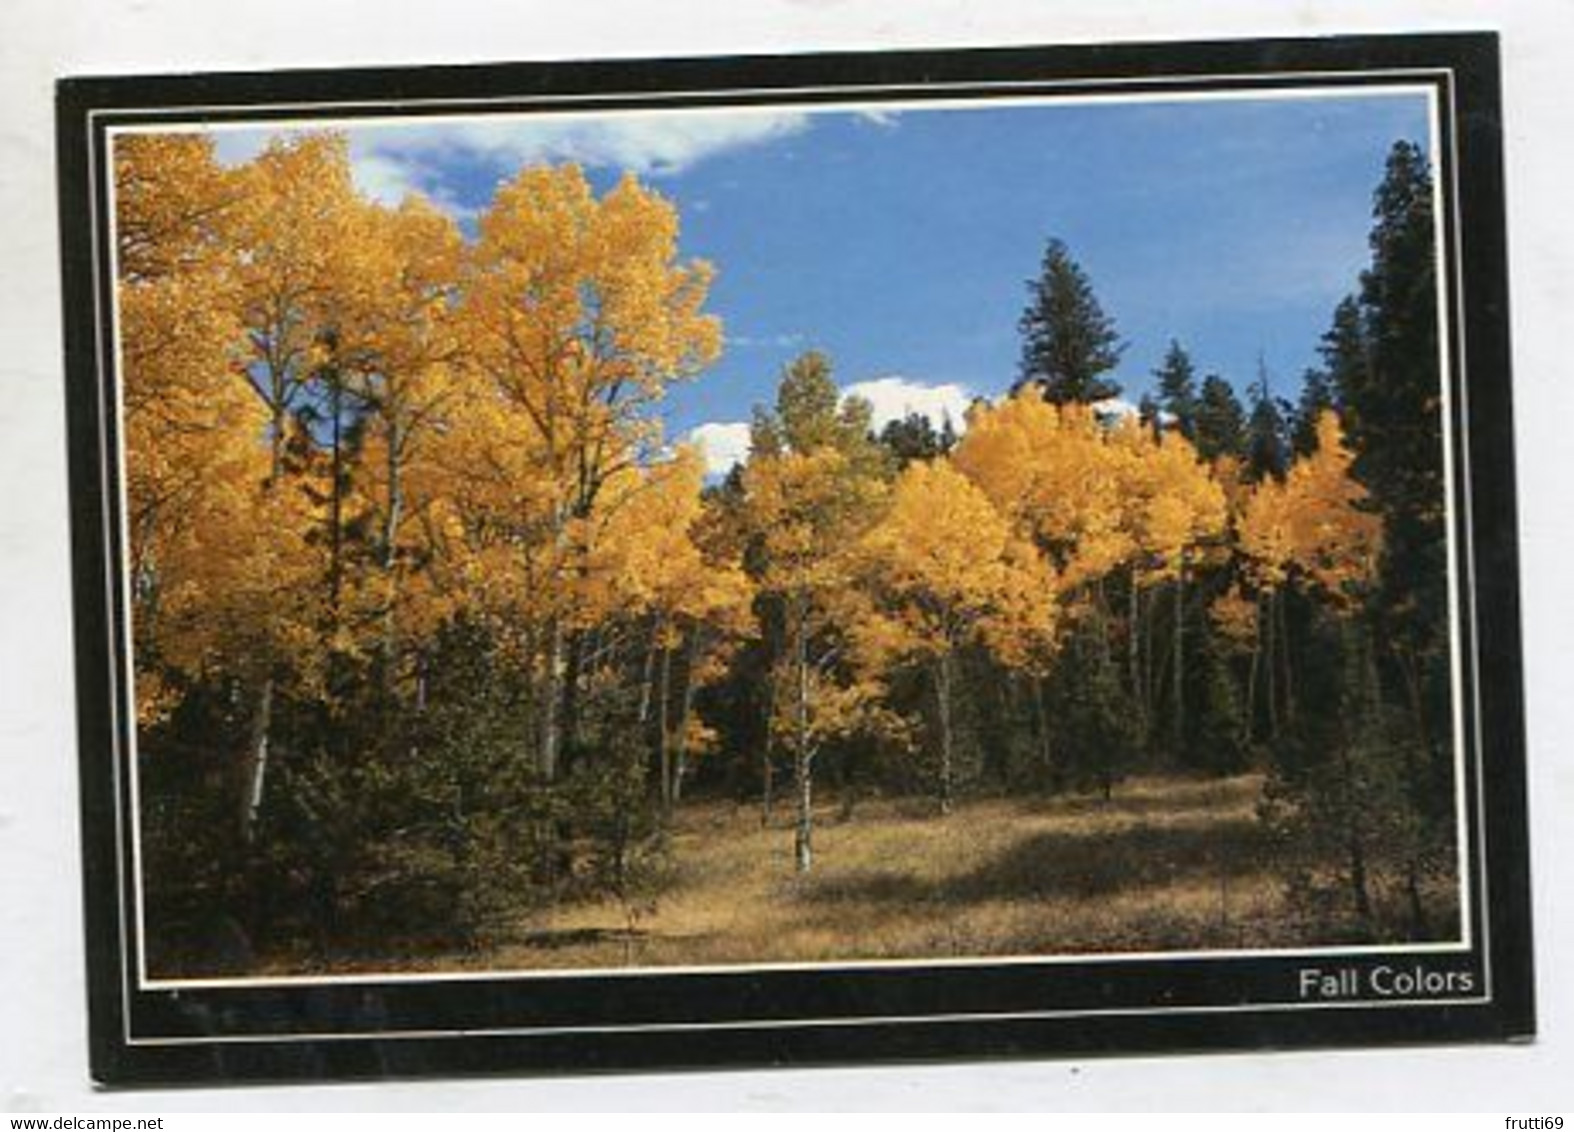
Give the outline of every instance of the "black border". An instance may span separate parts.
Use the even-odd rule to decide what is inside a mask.
[[[62,79],[57,114],[91,1062],[94,1079],[115,1085],[803,1064],[1528,1039],[1534,1029],[1498,41],[1492,33],[871,53]],[[1293,972],[1308,962],[1293,956],[971,964],[962,966],[777,969],[540,978],[417,979],[167,990],[124,989],[123,972],[136,967],[135,938],[124,934],[118,910],[129,886],[120,852],[128,799],[116,793],[115,752],[127,749],[119,679],[125,667],[119,588],[117,417],[110,338],[108,273],[95,260],[94,226],[106,231],[105,128],[177,113],[179,121],[305,116],[280,104],[334,103],[333,116],[495,110],[512,98],[511,110],[776,103],[1023,93],[1302,88],[1329,82],[1340,84],[1432,83],[1439,92],[1445,237],[1457,263],[1445,282],[1452,314],[1456,515],[1472,551],[1460,570],[1462,621],[1465,686],[1476,686],[1482,775],[1466,767],[1470,862],[1485,831],[1486,872],[1471,875],[1474,947],[1469,955],[1413,957],[1491,983],[1485,1001],[1296,1004]],[[1356,966],[1406,965],[1399,954],[1347,960]],[[1028,1016],[1037,1011],[1097,1011],[1068,1017]],[[443,107],[399,105],[441,99]]]

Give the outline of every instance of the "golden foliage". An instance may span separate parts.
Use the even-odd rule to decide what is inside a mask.
[[[1019,661],[1052,645],[1056,580],[1048,564],[1011,526],[979,488],[945,461],[911,463],[895,484],[889,510],[863,541],[864,567],[874,606],[855,628],[865,660],[888,663],[938,657],[977,637],[986,640],[1002,659]]]
[[[1338,415],[1326,410],[1317,421],[1317,449],[1293,465],[1283,483],[1267,478],[1254,491],[1240,520],[1239,541],[1253,578],[1261,588],[1275,588],[1294,578],[1340,605],[1355,603],[1374,576],[1381,547],[1381,519],[1367,507],[1368,493],[1349,473],[1353,455],[1345,445]]]

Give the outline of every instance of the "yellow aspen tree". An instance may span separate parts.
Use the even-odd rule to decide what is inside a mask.
[[[1349,474],[1353,455],[1345,445],[1337,414],[1325,410],[1316,424],[1317,448],[1291,466],[1283,483],[1267,478],[1254,489],[1238,521],[1238,540],[1248,576],[1268,609],[1259,613],[1267,631],[1261,634],[1268,657],[1270,722],[1277,731],[1279,695],[1274,693],[1275,653],[1286,648],[1282,631],[1275,633],[1271,608],[1283,587],[1296,585],[1346,615],[1360,602],[1375,573],[1382,537],[1381,518],[1368,508],[1367,490]],[[1253,675],[1258,654],[1253,652]]]
[[[220,643],[210,637],[200,579],[218,569],[241,571],[252,541],[233,528],[246,514],[233,494],[266,474],[250,432],[261,427],[255,403],[235,381],[240,326],[233,264],[227,255],[228,228],[239,190],[215,160],[211,140],[191,135],[127,135],[115,143],[117,301],[127,474],[126,497],[133,630],[138,664],[137,711],[141,722],[153,722],[174,706],[176,694],[160,664],[200,670]],[[229,536],[208,542],[215,523]]]
[[[844,656],[831,631],[841,626],[836,604],[853,582],[857,567],[855,548],[864,531],[878,519],[886,492],[883,480],[862,470],[863,462],[839,446],[829,442],[806,451],[784,448],[752,455],[743,475],[749,530],[759,550],[758,587],[780,604],[787,635],[787,654],[777,669],[781,693],[773,697],[779,724],[772,729],[789,738],[793,756],[797,816],[794,837],[795,865],[800,873],[813,868],[813,777],[816,758],[825,740],[856,728],[861,709],[872,699],[868,688],[840,684],[833,669]]]
[[[911,463],[896,482],[887,512],[862,542],[867,587],[872,592],[875,616],[861,620],[853,632],[862,639],[862,651],[882,666],[915,663],[927,669],[933,682],[939,743],[938,796],[942,815],[952,810],[955,778],[954,725],[957,650],[974,641],[1006,642],[1005,657],[1013,659],[1025,633],[1047,638],[1053,631],[1054,576],[1031,545],[1018,536],[980,488],[944,460]]]
[[[694,694],[702,681],[718,673],[702,666],[710,649],[752,632],[751,603],[754,589],[741,567],[738,549],[702,543],[704,461],[696,449],[681,446],[671,459],[611,485],[602,508],[606,513],[603,530],[592,540],[587,572],[587,611],[596,621],[619,613],[647,620],[643,668],[640,722],[645,723],[652,703],[655,709],[659,790],[664,812],[680,799],[686,767]],[[672,718],[672,667],[681,652],[682,684],[676,721]]]
[[[292,412],[301,405],[307,388],[328,356],[328,305],[344,259],[357,202],[351,180],[346,139],[340,134],[316,133],[275,140],[238,172],[244,187],[244,203],[237,215],[236,239],[239,249],[243,315],[251,356],[245,371],[269,415],[268,432],[273,478],[282,477]]]
[[[1307,584],[1346,613],[1363,598],[1374,579],[1382,544],[1382,520],[1371,507],[1368,491],[1350,473],[1354,455],[1346,445],[1338,415],[1325,410],[1316,421],[1317,448],[1291,467],[1285,484],[1288,497],[1287,536],[1291,560]]]
[[[548,610],[539,669],[537,767],[548,780],[556,775],[564,727],[572,729],[580,637],[568,634],[588,548],[574,545],[573,533],[584,529],[608,480],[639,461],[657,438],[649,412],[671,382],[693,377],[718,355],[720,322],[703,310],[713,271],[702,261],[679,262],[677,211],[630,175],[599,200],[578,166],[553,167],[527,168],[500,189],[480,223],[480,237],[470,256],[458,318],[472,370],[498,393],[497,410],[518,415],[534,434],[532,452],[541,465],[534,481],[549,488],[545,521],[555,552],[542,584],[560,606]]]
[[[359,580],[357,599],[362,619],[373,626],[385,682],[394,680],[401,629],[413,632],[433,629],[447,608],[409,609],[433,590],[413,583],[413,576],[430,556],[428,521],[435,499],[412,493],[413,470],[439,431],[449,426],[445,415],[455,397],[460,344],[454,330],[451,306],[462,252],[462,239],[453,220],[413,195],[395,210],[365,203],[353,219],[353,237],[344,267],[346,282],[333,296],[334,360],[342,387],[352,394],[367,416],[358,486],[375,529],[370,576]]]
[[[157,665],[166,665],[192,679],[237,678],[255,697],[250,736],[236,772],[240,830],[249,838],[262,797],[273,692],[272,664],[306,646],[298,601],[306,565],[305,514],[299,500],[277,496],[268,487],[274,470],[266,438],[270,414],[247,389],[244,313],[248,264],[242,244],[254,184],[245,173],[222,170],[205,138],[148,134],[119,140],[116,155],[120,287],[118,292],[125,398],[134,631],[137,635],[139,672],[150,695],[140,709],[145,721],[170,706]]]
[[[314,458],[309,437],[299,432],[296,419],[330,355],[332,338],[329,307],[356,199],[350,176],[346,138],[331,132],[274,139],[254,160],[235,171],[242,192],[232,227],[245,347],[240,372],[264,409],[268,475],[261,511],[273,512],[274,554],[289,546],[294,552],[289,570],[270,569],[271,592],[258,610],[259,630],[272,643],[257,650],[251,695],[255,703],[245,761],[249,801],[243,829],[249,839],[266,791],[275,689],[282,675],[309,681],[318,657],[323,605],[322,579],[332,580],[333,564],[310,560],[321,553],[306,536],[310,527],[321,527],[329,516],[308,494],[303,473]],[[288,456],[294,442],[299,454],[294,468]]]
[[[1172,741],[1177,752],[1182,746],[1185,728],[1185,604],[1188,567],[1197,562],[1206,548],[1219,544],[1227,528],[1228,512],[1226,493],[1188,440],[1177,431],[1166,431],[1156,437],[1136,424],[1124,424],[1119,432],[1133,458],[1129,462],[1125,499],[1137,552],[1131,565],[1131,607],[1127,629],[1129,647],[1135,659],[1139,643],[1140,591],[1145,584],[1168,583],[1174,595],[1171,641],[1171,677]],[[1130,665],[1139,703],[1145,706],[1147,699],[1134,658]]]

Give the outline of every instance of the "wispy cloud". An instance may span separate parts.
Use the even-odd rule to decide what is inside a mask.
[[[793,136],[808,128],[809,116],[799,111],[732,110],[627,112],[616,115],[502,117],[383,128],[369,127],[352,135],[371,151],[398,160],[423,160],[456,154],[504,165],[573,161],[587,166],[624,168],[647,177],[679,173],[712,156]]]
[[[802,333],[779,333],[763,335],[731,334],[726,335],[726,345],[730,347],[750,349],[757,348],[782,349],[792,349],[802,344],[806,340]]]

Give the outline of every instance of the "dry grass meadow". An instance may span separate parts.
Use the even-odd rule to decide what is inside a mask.
[[[335,971],[400,968],[405,970],[609,968],[909,959],[1304,946],[1307,941],[1284,904],[1283,882],[1271,870],[1255,807],[1262,787],[1259,774],[1221,780],[1151,777],[1129,780],[1109,802],[1097,795],[975,800],[943,819],[917,800],[866,802],[846,821],[832,798],[817,817],[815,867],[807,877],[793,874],[790,813],[763,829],[757,807],[700,801],[680,811],[671,846],[671,870],[658,896],[634,907],[612,899],[565,904],[502,926],[489,946],[475,951],[412,955],[392,965],[385,956],[336,961]]]

